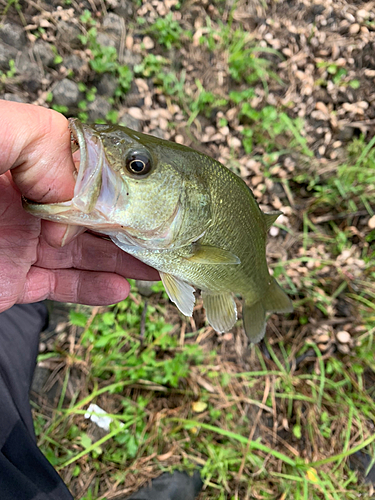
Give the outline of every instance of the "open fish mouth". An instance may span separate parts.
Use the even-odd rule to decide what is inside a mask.
[[[121,226],[121,222],[118,219],[119,211],[123,210],[128,202],[128,195],[125,183],[117,173],[113,170],[108,162],[102,140],[99,133],[93,128],[82,123],[78,119],[72,118],[68,120],[71,134],[71,143],[72,157],[76,171],[76,181],[73,198],[71,202],[73,208],[79,211],[89,219],[96,219],[98,226],[108,227]]]
[[[102,182],[103,162],[105,156],[101,139],[91,128],[84,126],[78,119],[69,119],[69,127],[71,134],[71,142],[72,156],[76,171],[76,181],[72,203],[78,209],[84,213],[91,213],[95,207],[101,192]]]
[[[80,164],[81,157],[80,152],[80,147],[76,131],[73,131],[69,122],[69,127],[71,134],[71,149],[72,157],[75,169],[76,170],[72,173],[76,181],[77,178]]]
[[[103,162],[105,157],[104,149],[101,140],[90,127],[86,126],[76,119],[69,119],[69,128],[71,135],[71,146],[72,158],[75,169],[73,173],[75,180],[74,194],[72,200],[49,204],[42,204],[25,199],[23,200],[23,204],[26,210],[35,215],[60,222],[68,222],[67,217],[74,216],[74,222],[82,219],[76,214],[80,213],[84,216],[93,212],[96,206],[101,191],[102,181]]]

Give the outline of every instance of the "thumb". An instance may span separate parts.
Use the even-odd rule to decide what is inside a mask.
[[[10,169],[14,180],[23,195],[33,201],[47,203],[66,201],[72,198],[75,184],[73,173],[75,171],[70,148],[70,133],[67,119],[59,113],[42,107],[0,100],[0,114],[1,118],[0,131],[0,175]]]

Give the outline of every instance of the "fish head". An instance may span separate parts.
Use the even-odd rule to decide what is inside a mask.
[[[77,175],[73,199],[67,202],[45,205],[41,205],[26,201],[24,205],[29,212],[46,219],[84,226],[96,231],[113,236],[121,236],[122,241],[153,249],[179,248],[197,240],[211,224],[211,204],[209,187],[205,178],[199,168],[199,159],[205,160],[205,156],[186,147],[116,125],[89,125],[81,123],[78,119],[69,119],[69,126],[71,131],[73,157],[77,171]]]

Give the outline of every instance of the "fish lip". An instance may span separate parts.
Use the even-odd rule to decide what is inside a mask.
[[[72,204],[74,208],[85,214],[89,214],[101,220],[99,221],[107,226],[112,226],[117,225],[110,221],[116,217],[116,206],[120,202],[122,207],[126,206],[126,201],[128,189],[124,184],[124,180],[120,184],[120,188],[116,180],[117,174],[111,167],[106,155],[100,132],[93,127],[85,124],[76,118],[69,118],[69,127],[71,134],[72,151],[74,151],[74,147],[78,146],[80,153],[80,160],[78,168]]]
[[[68,127],[70,131],[71,135],[71,146],[72,154],[79,149],[81,155],[79,163],[79,169],[76,168],[77,172],[81,169],[82,162],[82,153],[85,158],[87,164],[87,151],[85,138],[84,134],[83,125],[78,119],[74,118],[68,118]],[[78,149],[73,149],[74,145],[76,145]]]
[[[69,118],[69,127],[71,134],[72,153],[75,145],[78,146],[80,153],[79,165],[77,171],[76,181],[72,203],[74,207],[87,214],[91,212],[94,208],[99,195],[102,173],[104,156],[103,145],[100,136],[90,127],[85,125],[79,119],[73,118]]]

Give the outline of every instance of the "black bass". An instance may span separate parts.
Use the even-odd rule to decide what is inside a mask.
[[[67,202],[51,204],[38,204],[25,200],[24,205],[27,211],[41,218],[72,225],[79,225],[109,236],[120,248],[158,270],[167,293],[183,314],[191,317],[195,301],[194,288],[201,289],[208,322],[218,332],[228,331],[236,323],[237,313],[233,293],[243,297],[243,317],[245,331],[252,342],[259,342],[265,334],[267,312],[292,312],[292,302],[269,273],[265,252],[267,231],[281,212],[263,213],[245,182],[217,161],[187,147],[137,132],[124,127],[111,125],[86,125],[75,119],[71,119],[72,148],[79,149],[80,160],[73,199]]]

